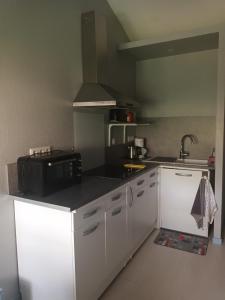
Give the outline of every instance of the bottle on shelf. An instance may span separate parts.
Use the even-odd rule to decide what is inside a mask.
[[[210,165],[214,165],[215,163],[215,148],[213,148],[212,151],[211,155],[208,157],[208,164]]]

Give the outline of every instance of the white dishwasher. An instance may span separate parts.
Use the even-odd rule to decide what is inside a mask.
[[[160,181],[160,227],[183,232],[208,237],[208,226],[205,219],[203,222],[204,226],[203,230],[198,228],[195,220],[191,215],[191,211],[195,198],[200,182],[202,175],[203,170],[190,169],[168,168],[161,168],[160,173],[161,178]]]

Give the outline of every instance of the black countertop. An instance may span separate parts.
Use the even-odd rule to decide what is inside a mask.
[[[114,165],[112,169],[109,173],[113,174],[113,177],[96,176],[96,170],[101,171],[100,174],[102,174],[102,169],[104,169],[103,176],[105,171],[108,173],[109,170],[105,170],[105,166],[95,169],[91,170],[86,173],[90,176],[83,175],[81,184],[76,184],[69,188],[60,191],[45,197],[36,196],[32,195],[26,195],[19,193],[13,195],[19,200],[38,205],[40,205],[58,209],[66,211],[74,211],[100,197],[112,191],[122,185],[125,184],[136,177],[144,173],[161,165],[170,167],[187,168],[210,169],[210,166],[203,166],[199,167],[192,165],[186,165],[179,163],[178,165],[171,162],[151,162],[131,161],[125,160],[127,161],[121,161],[119,173],[120,174],[122,163],[135,163],[142,164],[146,165],[146,168],[138,171],[138,172],[133,171],[127,176],[121,176],[118,178],[113,178],[114,174],[119,175],[114,171]]]
[[[45,197],[30,195],[19,193],[13,195],[19,200],[38,205],[40,205],[67,211],[74,211],[100,197],[112,191],[122,185],[125,184],[136,177],[158,166],[157,164],[151,163],[145,164],[146,168],[132,174],[132,176],[124,178],[109,178],[97,176],[91,176],[83,175],[81,184],[77,184]]]

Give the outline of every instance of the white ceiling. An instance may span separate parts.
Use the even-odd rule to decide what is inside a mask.
[[[225,23],[225,0],[107,0],[114,12],[117,16],[128,35],[131,41],[145,39],[153,38],[185,32],[190,32],[194,30],[200,30]]]

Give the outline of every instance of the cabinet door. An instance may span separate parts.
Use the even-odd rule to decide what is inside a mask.
[[[150,202],[148,190],[148,186],[139,189],[134,192],[133,193],[133,214],[132,218],[133,218],[132,222],[133,224],[132,228],[133,242],[134,247],[137,247],[143,240],[146,236],[149,230],[149,223],[150,217],[149,219]]]
[[[149,231],[151,232],[156,224],[158,216],[158,186],[157,177],[155,180],[150,182],[148,187],[149,193],[148,209],[149,221]]]
[[[76,277],[77,300],[96,300],[100,295],[103,291],[104,287],[105,273],[105,225],[104,216],[100,219],[96,219],[93,223],[75,230],[75,255]]]
[[[127,225],[126,218],[126,208],[123,204],[112,208],[106,213],[106,249],[107,267],[107,271],[108,277],[111,277],[119,271],[122,267],[125,261],[127,255],[128,249]]]
[[[207,233],[201,229],[198,229],[196,223],[194,219],[191,215],[191,211],[195,198],[200,182],[202,175],[202,171],[198,170],[172,169],[162,169],[161,172],[160,202],[161,224],[161,227],[179,231],[199,235],[207,235]]]

